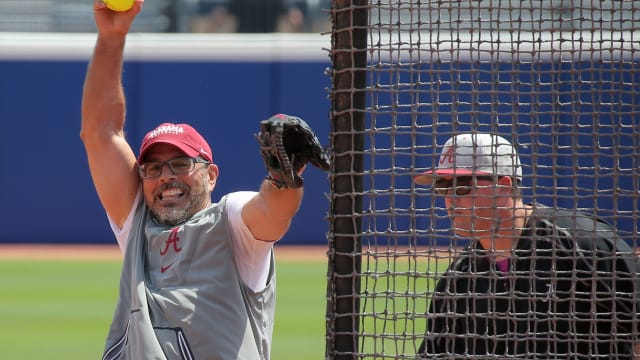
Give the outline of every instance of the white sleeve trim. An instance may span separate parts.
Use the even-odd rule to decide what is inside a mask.
[[[228,219],[233,242],[235,258],[239,273],[241,278],[247,286],[256,292],[263,290],[266,287],[270,270],[271,253],[274,242],[261,241],[256,239],[242,219],[241,213],[244,206],[256,193],[251,191],[242,191],[228,194],[226,206],[228,213]]]
[[[111,229],[115,236],[120,249],[123,254],[124,254],[132,227],[133,220],[135,215],[135,211],[137,208],[142,198],[142,189],[143,188],[139,187],[131,209],[121,229],[114,222],[109,216],[108,219]]]

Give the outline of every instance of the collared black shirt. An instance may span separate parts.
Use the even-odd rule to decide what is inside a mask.
[[[631,248],[617,236],[614,229],[605,222],[584,214],[567,210],[539,208],[530,217],[511,258],[509,272],[501,273],[496,267],[492,257],[474,242],[452,262],[449,269],[438,282],[430,303],[425,338],[418,353],[422,358],[505,358],[546,359],[626,359],[632,357],[634,343],[638,341],[640,324],[640,284],[638,276],[640,265]]]

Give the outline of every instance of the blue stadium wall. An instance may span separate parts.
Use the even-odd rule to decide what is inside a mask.
[[[310,123],[323,143],[328,144],[330,102],[328,97],[329,37],[311,34],[294,36],[279,34],[250,35],[229,35],[131,34],[127,46],[123,80],[128,104],[126,133],[136,152],[142,136],[160,122],[187,122],[196,126],[209,140],[221,171],[213,200],[231,191],[256,189],[266,173],[254,137],[260,120],[279,112],[298,115]],[[92,185],[83,146],[79,138],[81,93],[85,72],[95,39],[93,34],[20,34],[0,33],[0,115],[2,138],[0,145],[0,199],[4,209],[0,218],[0,242],[39,243],[113,243],[113,237]],[[513,126],[519,138],[525,171],[525,187],[536,187],[536,195],[549,196],[545,204],[581,208],[596,207],[603,216],[617,225],[627,240],[637,240],[639,195],[640,139],[638,108],[640,101],[638,62],[628,63],[627,68],[617,69],[615,63],[586,64],[596,81],[610,82],[613,76],[616,84],[599,101],[604,104],[598,120],[603,126],[594,131],[590,92],[580,92],[584,102],[578,109],[568,101],[576,89],[566,85],[577,79],[549,78],[540,81],[555,85],[563,107],[543,110],[554,114],[554,118],[539,117],[537,126]],[[302,207],[282,244],[326,244],[329,181],[327,174],[310,167],[305,174],[306,190]],[[389,224],[380,226],[411,236],[412,213],[399,212],[388,217]],[[480,69],[459,63],[459,78],[478,76],[490,87],[491,64],[483,64]],[[431,66],[433,71],[422,74],[422,84],[440,80],[436,77],[450,72],[447,64],[418,64],[418,71]],[[436,130],[443,134],[451,133],[452,110],[443,106],[438,111],[441,123]],[[393,135],[381,131],[369,137],[379,149],[390,147]],[[378,189],[391,189],[391,174],[380,171],[372,183]],[[381,113],[377,115],[377,122],[408,124],[407,114],[397,114],[397,119]],[[381,169],[408,169],[412,164],[388,163],[376,157],[376,166]],[[550,69],[556,66],[552,62],[520,72],[553,75]],[[595,198],[593,192],[572,193],[574,187],[606,189],[602,198]],[[410,188],[410,178],[407,173],[393,180],[396,189]],[[421,168],[431,167],[435,158],[422,153],[416,164]],[[403,93],[388,101],[410,104],[413,100],[411,94]],[[582,64],[576,62],[561,65],[572,68],[567,74],[578,77]],[[589,154],[596,141],[605,155],[596,159]],[[412,146],[410,138],[396,137],[393,146]],[[397,196],[393,205],[404,210],[413,205]],[[452,91],[463,94],[474,89],[463,86],[457,89],[441,89],[443,96]],[[428,210],[432,199],[420,197],[418,206]],[[575,110],[580,112],[581,127],[571,126]],[[513,102],[507,89],[501,89],[501,102]],[[430,125],[432,118],[421,116],[417,125]],[[410,75],[400,74],[397,81],[411,84]],[[504,121],[512,122],[512,109],[507,106]],[[577,155],[581,166],[577,177],[573,175]],[[595,166],[604,169],[600,177],[592,176]],[[434,153],[435,145],[415,152]],[[501,64],[507,75],[514,65]],[[419,107],[420,113],[429,114],[433,109]],[[426,134],[417,140],[432,141],[431,135]],[[521,96],[526,97],[533,89],[522,89]],[[423,98],[422,104],[432,104],[434,99]],[[535,157],[536,169],[526,165]],[[437,143],[443,144],[447,136],[438,136]],[[505,77],[500,86],[511,86]],[[624,108],[616,108],[617,103],[630,104]],[[420,223],[419,228],[428,229],[431,225]],[[539,109],[520,109],[525,114]],[[446,228],[445,220],[435,228]],[[460,124],[469,123],[468,119],[458,119]],[[493,96],[489,87],[484,96]],[[533,119],[522,118],[525,125]],[[452,99],[439,98],[445,104]],[[492,103],[488,97],[481,103]],[[521,98],[525,103],[535,99]],[[455,130],[467,130],[463,125]]]
[[[329,103],[327,91],[331,79],[324,74],[329,63],[327,48],[328,38],[319,35],[284,39],[277,35],[246,37],[228,36],[198,37],[139,35],[133,34],[127,44],[123,81],[127,97],[126,135],[137,153],[142,136],[160,122],[189,122],[208,138],[221,174],[212,197],[215,201],[230,191],[256,190],[266,174],[254,135],[259,129],[259,121],[279,112],[297,115],[309,122],[323,143],[328,144],[329,120]],[[39,243],[113,243],[114,239],[92,184],[83,145],[79,137],[82,84],[96,35],[85,34],[6,34],[0,34],[0,115],[3,139],[0,143],[0,198],[4,208],[0,217],[0,242]],[[283,243],[326,243],[328,201],[326,195],[329,188],[328,175],[311,166],[305,173],[306,191],[302,207]]]
[[[449,245],[463,246],[468,242],[464,239],[453,239],[443,200],[430,197],[430,189],[422,187],[415,188],[421,196],[414,196],[402,190],[411,188],[411,175],[417,170],[436,167],[441,147],[453,133],[477,131],[498,133],[517,145],[523,168],[523,196],[525,201],[547,206],[575,209],[595,214],[616,227],[620,236],[629,243],[640,245],[640,64],[640,55],[636,49],[634,57],[628,51],[622,62],[620,53],[597,60],[598,53],[586,50],[572,59],[524,59],[520,62],[495,61],[491,58],[473,62],[466,61],[464,55],[450,61],[416,62],[405,61],[400,67],[391,61],[387,67],[373,68],[370,78],[392,86],[371,87],[367,96],[368,108],[378,109],[374,119],[368,119],[368,126],[376,129],[375,134],[367,134],[365,148],[377,150],[364,156],[367,170],[375,160],[376,176],[365,179],[365,187],[375,188],[377,192],[366,192],[365,206],[368,210],[363,217],[366,241],[372,236],[372,246]],[[397,149],[393,156],[389,149]]]

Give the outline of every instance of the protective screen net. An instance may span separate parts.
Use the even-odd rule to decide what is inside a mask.
[[[640,7],[637,1],[563,0],[385,1],[346,2],[334,0],[332,11],[333,20],[332,77],[334,171],[332,178],[329,243],[330,251],[327,322],[327,358],[380,359],[450,358],[528,358],[532,359],[631,358],[640,337],[639,265],[635,257],[640,217]],[[495,152],[479,156],[481,137],[476,134],[495,134],[512,144],[520,159],[521,182],[513,156],[506,164]],[[448,168],[455,178],[427,175],[422,182],[440,180],[435,186],[418,184],[413,179],[427,170]],[[459,178],[473,169],[510,177]],[[448,139],[460,134],[452,144],[445,146]],[[523,205],[512,205],[521,195]],[[465,157],[459,154],[470,151],[476,155]]]

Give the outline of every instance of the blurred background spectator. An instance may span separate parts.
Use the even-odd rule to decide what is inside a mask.
[[[185,33],[191,32],[206,33],[264,33],[277,32],[298,33],[303,32],[322,33],[330,30],[329,11],[331,0],[150,0],[145,2],[143,11],[133,24],[132,32]],[[92,14],[93,0],[0,0],[0,32],[96,32]]]
[[[234,33],[294,32],[323,33],[331,31],[330,14],[331,0],[147,0],[144,5],[145,10],[139,15],[133,25],[132,32],[207,33]],[[377,6],[370,14],[370,24],[386,24],[400,16],[401,20],[394,27],[398,30],[407,32],[417,19],[422,22],[437,22],[440,31],[456,31],[460,19],[495,18],[513,19],[519,22],[521,31],[547,31],[549,26],[560,26],[565,30],[576,28],[601,28],[603,24],[609,24],[619,31],[635,29],[634,25],[638,23],[637,14],[633,10],[639,1],[601,0],[597,2],[585,0],[540,0],[543,4],[540,11],[523,11],[518,7],[492,7],[492,0],[474,0],[481,13],[470,12],[467,6],[461,6],[459,1],[438,1],[429,6],[425,5],[418,11],[407,6],[422,0],[388,1],[384,6]],[[0,32],[96,32],[92,12],[93,0],[0,0]]]
[[[190,32],[227,32],[250,33],[294,32],[308,32],[311,27],[307,18],[308,6],[305,0],[292,2],[281,0],[200,0],[197,6],[197,14],[192,18]]]

